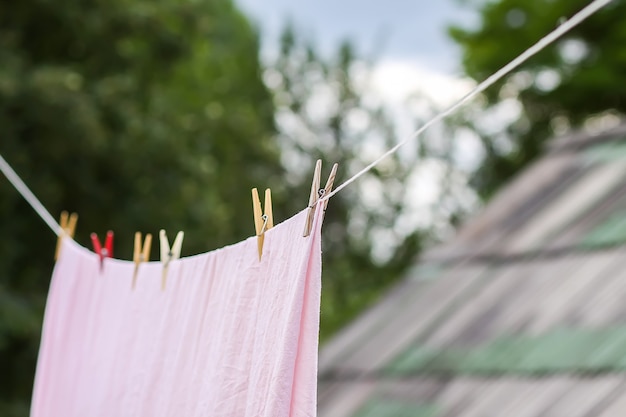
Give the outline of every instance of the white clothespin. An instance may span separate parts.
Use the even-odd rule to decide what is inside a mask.
[[[161,287],[164,291],[166,284],[167,274],[169,263],[173,260],[180,258],[181,249],[184,236],[184,232],[180,231],[178,233],[171,248],[170,249],[169,242],[165,230],[160,230],[160,242],[161,262],[163,263],[162,280],[162,285]]]

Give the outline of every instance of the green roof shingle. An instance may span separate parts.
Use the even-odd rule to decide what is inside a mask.
[[[450,349],[440,351],[430,350],[419,346],[410,348],[393,361],[387,368],[387,373],[393,375],[405,375],[417,373],[443,372],[469,375],[482,374],[511,374],[516,375],[591,372],[622,369],[626,368],[626,326],[602,329],[558,328],[544,334],[531,337],[523,335],[501,337],[485,345],[466,350]]]
[[[413,404],[387,399],[373,398],[364,405],[353,417],[436,417],[438,413],[437,406],[427,404],[425,405]]]

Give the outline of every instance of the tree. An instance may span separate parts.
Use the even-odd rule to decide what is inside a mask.
[[[288,171],[291,194],[307,196],[315,160],[323,159],[324,179],[333,163],[340,163],[336,186],[395,144],[397,139],[392,121],[380,100],[366,86],[372,68],[369,63],[357,57],[352,47],[346,42],[330,57],[319,56],[312,42],[299,38],[291,27],[287,27],[282,36],[280,53],[266,71],[266,81],[274,93],[277,123],[280,131],[279,139],[283,153],[283,160]],[[379,295],[381,291],[402,276],[415,259],[428,231],[403,226],[404,207],[407,197],[405,181],[415,160],[415,155],[403,160],[396,155],[385,160],[356,183],[344,189],[330,200],[324,223],[323,243],[324,265],[320,337],[326,338],[346,323]],[[304,208],[308,201],[302,200],[299,207]]]
[[[188,231],[183,249],[184,254],[204,252],[253,234],[249,188],[283,182],[279,149],[274,138],[273,103],[261,79],[257,34],[229,0],[188,2],[168,0],[66,0],[51,2],[38,0],[0,1],[0,151],[54,215],[64,209],[79,212],[77,241],[89,247],[89,232],[116,231],[116,257],[130,259],[134,231],[157,233],[159,228]],[[43,311],[56,239],[4,178],[0,178],[0,376],[0,416],[27,416]],[[279,187],[274,194],[277,217],[294,210]]]
[[[494,111],[502,100],[519,103],[520,109],[514,120],[501,129],[491,126],[486,130],[484,121],[470,123],[482,137],[486,156],[483,164],[474,175],[474,183],[483,198],[489,198],[495,191],[540,154],[546,140],[571,128],[581,127],[591,118],[606,114],[623,114],[626,110],[626,85],[622,82],[626,67],[626,55],[622,53],[626,38],[626,27],[623,22],[626,6],[625,2],[613,2],[515,71],[484,94],[487,112]],[[470,3],[480,14],[480,24],[474,28],[451,27],[450,35],[463,48],[463,65],[468,75],[479,82],[503,66],[554,28],[563,17],[571,16],[587,4],[586,0],[499,0]]]

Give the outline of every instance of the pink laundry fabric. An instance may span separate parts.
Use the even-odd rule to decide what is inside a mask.
[[[318,341],[321,277],[320,210],[317,210],[311,236],[302,238],[306,215],[304,211],[266,232],[262,258],[259,262],[256,237],[224,248],[170,263],[165,291],[161,290],[162,265],[158,262],[140,264],[135,291],[130,288],[135,265],[131,262],[106,259],[101,273],[97,256],[66,238],[52,278],[46,309],[31,409],[31,417],[205,417],[248,417],[315,416]]]

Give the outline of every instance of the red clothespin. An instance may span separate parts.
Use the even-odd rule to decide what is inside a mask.
[[[102,271],[103,267],[104,259],[113,257],[113,237],[114,235],[112,231],[108,231],[106,235],[105,245],[104,249],[102,246],[97,235],[94,233],[91,234],[91,238],[95,253],[99,256],[100,260],[100,270]]]

